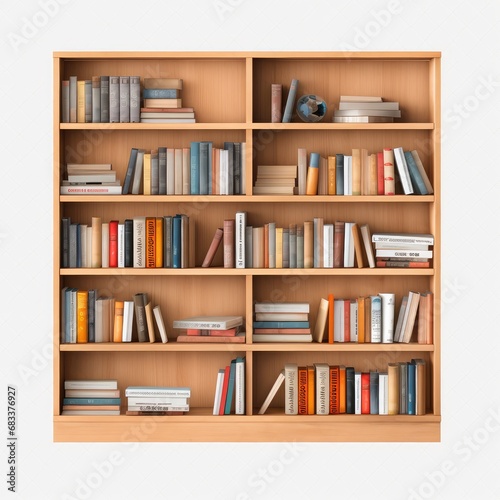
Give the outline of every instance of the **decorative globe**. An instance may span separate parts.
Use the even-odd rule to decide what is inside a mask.
[[[321,120],[326,114],[327,110],[327,106],[324,100],[320,96],[309,94],[311,95],[304,95],[298,99],[296,109],[299,116],[304,122],[317,122]]]

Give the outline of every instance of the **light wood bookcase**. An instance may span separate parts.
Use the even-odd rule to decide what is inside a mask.
[[[440,52],[178,52],[58,52],[54,58],[54,441],[440,441]],[[246,210],[253,227],[272,221],[284,226],[322,216],[329,220],[349,220],[369,224],[371,231],[429,232],[436,236],[432,269],[223,269],[221,259],[211,268],[200,267],[216,227],[239,210]],[[434,344],[253,344],[251,326],[254,301],[308,301],[310,305],[313,326],[320,299],[332,291],[337,296],[353,297],[386,291],[396,292],[396,315],[403,295],[410,290],[434,292]],[[112,163],[123,181],[131,148],[182,147],[196,140],[209,140],[220,146],[225,141],[247,142],[246,196],[59,196],[61,166],[67,162]],[[427,415],[421,416],[332,415],[328,416],[285,416],[283,387],[264,416],[256,414],[285,362],[342,364],[362,371],[386,369],[388,362],[425,358],[428,368]],[[326,156],[361,146],[371,152],[396,146],[418,150],[434,188],[433,196],[251,196],[257,164],[295,164],[299,146]],[[60,222],[62,215],[89,224],[92,216],[101,216],[104,221],[142,215],[158,216],[185,212],[196,221],[196,267],[188,269],[60,269]],[[61,81],[75,74],[81,79],[114,74],[184,78],[183,103],[195,108],[197,124],[60,123]],[[63,287],[92,288],[126,299],[143,290],[162,307],[169,337],[169,343],[114,343],[60,344],[60,294]],[[118,379],[122,397],[121,416],[61,416],[64,380],[77,378]],[[246,344],[176,344],[172,320],[197,314],[241,314],[247,321]],[[165,385],[188,386],[192,388],[191,409],[185,416],[126,417],[125,388],[130,385]],[[320,123],[270,123],[271,83],[282,83],[287,90],[292,77],[300,80],[298,96],[312,92],[324,97],[329,106],[327,116]],[[332,124],[333,105],[344,95],[378,95],[401,104],[402,118],[395,123],[363,124]],[[217,371],[236,356],[246,356],[246,415],[211,416]]]

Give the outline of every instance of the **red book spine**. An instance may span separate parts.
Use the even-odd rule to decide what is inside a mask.
[[[362,373],[361,376],[361,414],[370,414],[370,373]]]
[[[228,387],[230,372],[230,366],[226,366],[225,369],[224,377],[223,386],[220,404],[219,409],[219,415],[224,415],[224,412],[226,399]]]
[[[329,414],[336,414],[340,413],[339,382],[340,382],[339,377],[340,377],[339,370],[339,366],[330,366],[329,370],[330,380],[330,403]]]
[[[224,268],[235,268],[235,246],[234,239],[235,219],[225,219],[223,225],[223,258]]]
[[[301,366],[298,370],[299,387],[298,398],[298,414],[302,415],[306,415],[308,412],[307,401],[308,403],[308,396],[307,392],[308,388],[308,375],[306,366]]]
[[[118,267],[118,221],[114,220],[109,222],[109,267]]]
[[[383,152],[378,152],[377,155],[377,194],[380,195],[384,195],[385,186],[384,171],[384,163]]]

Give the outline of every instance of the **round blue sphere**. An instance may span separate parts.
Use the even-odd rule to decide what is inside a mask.
[[[317,122],[321,120],[326,114],[327,110],[327,106],[324,100],[320,97],[316,95],[310,94],[302,96],[298,99],[296,109],[299,116],[304,122]]]

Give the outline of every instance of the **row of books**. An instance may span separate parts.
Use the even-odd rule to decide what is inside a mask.
[[[284,381],[284,406],[286,415],[306,415],[310,414],[325,415],[349,414],[394,415],[400,414],[411,415],[424,415],[426,411],[426,360],[417,358],[407,362],[389,363],[385,371],[363,371],[341,365],[330,365],[326,363],[316,363],[312,365],[304,366],[288,362],[279,374],[258,413],[264,414]]]
[[[61,343],[79,343],[128,342],[136,341],[143,342],[155,342],[158,338],[164,343],[168,342],[167,332],[162,312],[159,305],[153,306],[146,293],[140,292],[134,295],[131,300],[124,300],[109,296],[101,295],[97,289],[80,289],[66,286],[61,291],[61,328],[60,339]]]
[[[353,148],[349,154],[339,153],[323,157],[316,153],[311,153],[307,162],[307,155],[304,149],[299,149],[298,158],[298,194],[315,195],[329,195],[362,196],[406,194],[427,195],[433,193],[432,185],[426,172],[417,150],[405,150],[401,147],[386,148],[381,151],[370,153],[364,148]]]
[[[354,298],[334,298],[334,294],[328,294],[327,299],[321,297],[313,333],[313,340],[320,343],[325,341],[329,343],[340,342],[371,343],[404,343],[417,342],[421,344],[433,344],[433,293],[429,291],[424,292],[410,291],[401,297],[396,320],[396,294],[387,292]],[[284,328],[297,323],[289,320],[287,315],[283,315],[284,320],[277,326]],[[286,341],[293,341],[292,337]]]
[[[312,337],[309,318],[310,306],[308,302],[291,302],[283,303],[261,302],[255,302],[254,307],[253,336],[252,335],[253,342],[312,342]]]
[[[215,391],[213,407],[213,415],[227,415],[232,414],[241,415],[245,415],[245,357],[238,357],[231,360],[230,364],[218,370]]]
[[[124,268],[128,267],[139,268],[186,268],[195,266],[194,252],[195,248],[195,221],[184,214],[178,214],[156,217],[138,216],[124,221],[112,220],[104,223],[101,217],[92,217],[91,225],[72,221],[70,217],[63,217],[61,221],[61,268]]]
[[[174,109],[182,108],[182,101],[180,95],[183,85],[183,80],[176,78],[143,78],[143,98],[141,102],[141,77],[125,75],[119,76],[110,76],[106,75],[94,76],[90,79],[79,79],[73,75],[61,82],[61,119],[63,123],[138,123],[148,118],[142,114],[157,111],[161,112],[165,109],[172,113]],[[194,112],[190,110],[189,123],[194,122]],[[160,118],[173,121],[181,117],[165,117]],[[182,120],[189,119],[183,115]]]
[[[120,410],[121,400],[117,380],[64,380],[64,393],[62,409],[62,415],[120,415]]]
[[[316,217],[301,224],[290,223],[287,227],[282,227],[275,222],[269,222],[257,227],[251,226],[247,212],[238,211],[233,219],[225,219],[221,227],[217,227],[201,267],[210,267],[219,247],[223,247],[223,264],[225,268],[317,268],[410,267],[429,268],[433,252],[430,248],[433,243],[433,236],[429,234],[397,233],[377,233],[372,235],[368,224],[345,221],[328,222],[322,217]],[[411,241],[416,237],[427,240],[425,244],[416,244]],[[379,238],[391,239],[386,242],[378,242]],[[372,249],[375,242],[376,252]]]
[[[158,386],[130,386],[125,389],[125,395],[127,398],[127,406],[126,415],[181,415],[188,412],[190,405],[191,389],[188,387]]]

